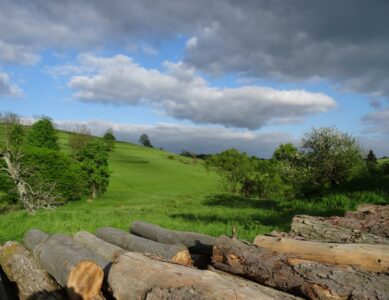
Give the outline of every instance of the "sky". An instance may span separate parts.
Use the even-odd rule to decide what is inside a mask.
[[[199,153],[215,153],[233,147],[257,156],[270,157],[278,144],[290,142],[298,144],[303,136],[313,128],[330,126],[353,135],[365,150],[373,149],[378,156],[389,155],[389,0],[292,0],[288,1],[280,0],[119,0],[113,1],[65,0],[0,0],[0,111],[16,113],[25,118],[37,118],[43,115],[51,117],[59,129],[78,130],[83,124],[94,134],[101,135],[110,127],[118,139],[137,143],[140,134],[147,134],[154,146],[178,153],[185,149]]]

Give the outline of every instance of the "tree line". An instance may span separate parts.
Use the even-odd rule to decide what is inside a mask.
[[[79,199],[85,195],[95,198],[105,192],[109,182],[108,153],[114,146],[115,139],[112,130],[108,130],[102,139],[93,138],[85,127],[80,132],[70,133],[68,141],[70,155],[61,150],[58,141],[58,136],[51,119],[47,117],[41,118],[30,127],[23,126],[17,115],[9,114],[1,117],[1,129],[4,130],[3,142],[0,147],[0,191],[3,191],[3,202],[21,204],[28,212],[34,212],[39,208],[53,208],[66,202]]]
[[[366,156],[362,149],[351,135],[341,132],[337,129],[325,127],[314,129],[304,135],[299,148],[291,143],[282,144],[275,150],[271,159],[267,160],[251,157],[235,149],[229,149],[218,154],[210,156],[206,161],[206,168],[215,170],[219,174],[226,191],[240,194],[247,197],[292,199],[296,197],[307,197],[321,195],[327,192],[342,189],[352,189],[356,186],[361,187],[372,182],[375,188],[379,190],[389,185],[389,162],[379,165],[372,149]],[[381,177],[383,181],[376,180]]]

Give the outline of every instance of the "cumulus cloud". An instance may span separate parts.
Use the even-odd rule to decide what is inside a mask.
[[[1,72],[0,73],[0,98],[5,97],[22,97],[23,95],[23,91],[16,85],[12,83],[11,82],[9,77],[7,73]]]
[[[336,106],[335,100],[321,93],[313,93],[302,90],[278,90],[270,88],[255,86],[248,86],[233,88],[223,88],[211,86],[206,80],[198,75],[195,70],[182,63],[165,62],[166,71],[162,72],[154,69],[147,69],[137,64],[129,57],[122,55],[111,57],[99,57],[92,54],[85,54],[80,56],[80,65],[79,70],[95,70],[95,74],[73,76],[69,82],[69,87],[76,90],[75,97],[83,101],[97,101],[107,103],[135,105],[144,102],[156,105],[167,114],[178,119],[186,119],[199,124],[218,124],[230,127],[257,129],[271,122],[284,123],[293,123],[313,114],[330,110]],[[69,66],[65,66],[65,70],[69,70]]]
[[[179,153],[183,150],[193,151],[196,153],[216,153],[227,149],[233,147],[250,154],[265,157],[271,157],[274,150],[280,143],[291,142],[295,142],[294,138],[289,134],[281,132],[274,132],[264,133],[244,131],[237,131],[224,128],[220,128],[199,126],[190,126],[174,124],[139,125],[119,124],[98,120],[84,122],[72,121],[57,121],[56,123],[59,128],[67,130],[73,130],[78,128],[82,125],[87,126],[93,134],[99,135],[103,135],[108,128],[112,128],[116,137],[120,140],[138,143],[139,136],[144,133],[148,135],[153,145],[157,147],[162,147],[166,150],[177,153]]]

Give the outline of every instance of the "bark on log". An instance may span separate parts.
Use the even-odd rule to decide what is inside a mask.
[[[108,262],[104,259],[88,249],[77,243],[69,236],[59,234],[55,234],[46,241],[35,247],[34,251],[34,255],[45,270],[52,275],[61,286],[66,287],[68,295],[70,299],[91,299],[99,295],[104,276],[103,269],[107,266]]]
[[[126,252],[126,250],[115,245],[107,242],[86,231],[82,231],[73,235],[73,239],[80,244],[87,248],[96,253],[105,259],[110,262],[114,261],[118,256]]]
[[[96,236],[108,242],[116,245],[127,250],[132,251],[143,253],[148,253],[160,256],[167,259],[170,259],[175,262],[185,265],[192,265],[192,261],[188,249],[183,245],[176,244],[174,245],[170,245],[161,243],[143,238],[114,228],[105,227],[97,230],[96,232]]]
[[[9,280],[14,281],[17,287],[19,299],[23,300],[27,299],[31,300],[44,299],[65,299],[64,295],[62,294],[58,285],[40,265],[35,261],[31,255],[23,246],[16,242],[7,243],[0,251],[7,253],[2,256],[2,265]]]
[[[356,212],[346,212],[345,217],[343,218],[333,218],[333,224],[341,226],[358,230],[364,233],[368,233],[387,238],[389,238],[389,205],[384,206],[378,205],[365,204],[358,207]]]
[[[108,282],[113,292],[114,297],[118,300],[137,299],[196,299],[200,300],[209,299],[260,299],[264,300],[271,299],[275,300],[280,299],[298,299],[295,297],[252,282],[228,275],[224,276],[215,272],[199,270],[193,268],[154,259],[135,252],[129,252],[120,256],[116,262],[112,266],[108,278]],[[128,278],[136,278],[136,280],[128,280]]]
[[[389,291],[389,277],[387,274],[362,272],[349,266],[344,266],[328,265],[317,262],[301,259],[291,254],[282,254],[272,251],[260,248],[254,245],[248,244],[238,240],[223,236],[216,240],[213,253],[213,266],[221,270],[239,275],[257,282],[285,291],[298,295],[302,295],[310,299],[388,299]]]
[[[354,266],[364,271],[377,272],[385,272],[389,271],[389,245],[350,244],[345,244],[327,243],[307,241],[301,241],[288,238],[277,238],[266,236],[258,235],[252,243],[258,247],[281,253],[294,254],[300,258],[330,264],[344,264]]]
[[[192,252],[203,254],[210,256],[212,255],[212,249],[216,238],[199,233],[191,232],[178,231],[166,229],[157,225],[139,221],[136,221],[131,224],[130,228],[130,232],[143,237],[149,239],[163,243],[168,244],[182,244],[186,246]]]
[[[31,229],[24,235],[23,242],[24,245],[28,250],[33,251],[34,248],[39,244],[49,239],[50,235],[37,229]]]
[[[303,215],[298,215],[293,218],[291,226],[291,230],[293,234],[300,235],[309,240],[313,240],[320,241],[338,243],[351,243],[374,244],[380,244],[389,245],[389,238],[385,238],[368,233],[364,233],[359,230],[352,229],[345,227],[334,225],[329,219],[321,217],[315,217]]]

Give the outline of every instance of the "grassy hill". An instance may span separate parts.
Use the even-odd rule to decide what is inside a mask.
[[[69,203],[54,210],[40,210],[34,215],[29,215],[23,210],[9,212],[0,216],[0,242],[22,238],[27,229],[36,228],[52,233],[56,232],[71,233],[81,230],[93,231],[100,226],[111,226],[127,230],[131,221],[140,220],[152,222],[173,229],[196,231],[216,236],[223,234],[230,234],[233,224],[237,227],[239,237],[251,241],[255,235],[273,230],[288,230],[291,218],[296,214],[303,213],[318,215],[342,214],[351,204],[345,199],[337,196],[327,198],[320,202],[298,201],[279,201],[250,199],[222,193],[217,175],[212,172],[207,172],[200,161],[195,166],[190,159],[159,150],[117,141],[115,149],[110,154],[109,161],[111,176],[108,191],[101,197],[93,201],[85,199]],[[68,133],[59,132],[61,150],[68,152]]]

